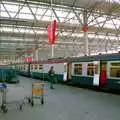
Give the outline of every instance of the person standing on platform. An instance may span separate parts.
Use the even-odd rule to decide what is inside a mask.
[[[53,89],[54,89],[53,85],[55,77],[55,73],[53,65],[48,72],[50,84],[50,88]]]

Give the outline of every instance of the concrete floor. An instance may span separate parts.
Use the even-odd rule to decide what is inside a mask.
[[[25,108],[21,111],[17,110],[15,105],[8,106],[9,111],[8,112],[7,114],[0,113],[0,120],[120,120],[120,96],[118,95],[108,94],[106,93],[96,92],[84,89],[71,87],[72,86],[56,85],[56,89],[52,90],[49,90],[48,95],[45,100],[45,105],[41,105],[37,103],[33,108],[30,106],[26,104],[24,107]],[[31,81],[33,80],[26,78],[22,77],[18,78],[21,80],[20,87],[21,85],[26,92],[26,93],[31,90]],[[20,94],[22,93],[17,93]]]

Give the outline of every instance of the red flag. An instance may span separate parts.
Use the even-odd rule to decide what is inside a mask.
[[[52,40],[52,34],[51,25],[49,23],[48,28],[48,43],[51,44]]]
[[[49,24],[48,27],[48,43],[50,44],[54,44],[55,42],[56,36],[56,32],[57,24],[56,20],[54,20],[52,26]]]
[[[56,43],[55,42],[56,36],[56,30],[57,24],[55,19],[53,22],[52,30],[53,34],[52,39],[52,44]]]

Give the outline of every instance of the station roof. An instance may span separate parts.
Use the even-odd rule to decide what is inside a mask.
[[[52,8],[51,5],[51,1],[49,0],[1,0],[0,3],[0,58],[3,59],[5,58],[10,59],[21,56],[25,54],[29,54],[33,52],[37,49],[39,50],[39,58],[45,59],[51,57],[51,45],[48,44],[47,31],[47,25],[51,23],[55,18],[58,24],[57,31],[57,37],[56,42],[54,46],[55,55],[56,57],[73,56],[84,55],[84,33],[82,30],[84,23],[84,14],[87,13],[88,29],[88,42],[89,54],[96,54],[102,52],[108,53],[109,52],[119,51],[120,47],[120,1],[118,0],[60,0],[52,0]]]

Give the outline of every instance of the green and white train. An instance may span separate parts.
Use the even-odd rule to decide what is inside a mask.
[[[27,63],[20,63],[15,65],[15,67],[19,70],[20,74],[30,77],[41,79],[48,80],[48,71],[51,66],[54,66],[55,71],[56,75],[55,77],[58,82],[62,82],[68,84],[80,86],[93,87],[99,88],[104,89],[102,88],[116,90],[120,90],[120,53],[116,53],[114,54],[108,54],[104,55],[100,54],[101,55],[88,56],[69,58],[64,59],[60,58],[45,60],[47,61],[42,61]]]

